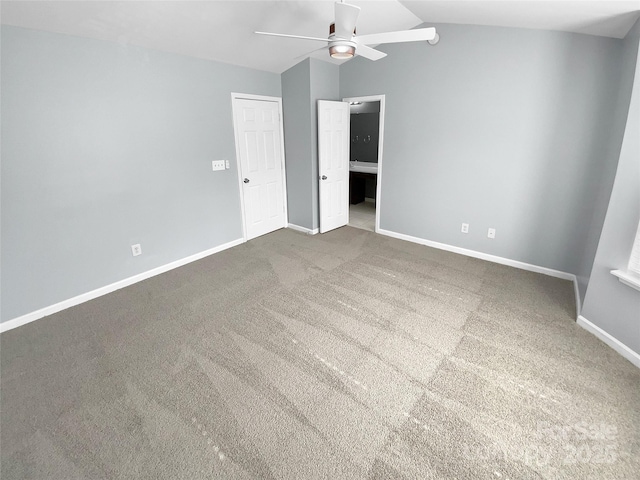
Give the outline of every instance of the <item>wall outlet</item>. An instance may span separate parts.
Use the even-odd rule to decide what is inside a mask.
[[[141,250],[141,245],[139,244],[134,244],[136,245],[132,245],[131,248],[133,256],[136,256],[141,255],[142,251]]]
[[[466,234],[467,233],[469,232],[469,224],[467,223],[462,223],[461,230],[461,232]]]
[[[487,233],[488,238],[493,239],[495,238],[496,230],[493,228],[489,228],[488,231],[488,235]]]
[[[226,166],[226,164],[225,160],[215,160],[213,161],[212,162],[212,170],[214,171],[221,170],[225,170]]]
[[[229,160],[225,160],[225,165],[227,170],[228,169],[230,168],[230,164]]]

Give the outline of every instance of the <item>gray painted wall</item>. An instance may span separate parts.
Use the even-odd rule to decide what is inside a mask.
[[[280,75],[118,44],[4,26],[1,33],[2,131],[2,251],[2,322],[242,237],[230,92],[237,92],[281,96]],[[213,159],[230,159],[230,170],[211,172]],[[133,258],[129,245],[141,242],[143,255]]]
[[[578,283],[581,303],[584,303],[596,252],[609,202],[614,179],[616,174],[617,162],[607,162],[601,179],[596,179],[596,183],[592,187],[594,204],[592,220],[586,237],[580,264],[576,273]],[[629,111],[635,73],[638,50],[638,22],[630,31],[622,44],[621,76],[616,106],[615,114],[609,128],[610,132],[608,158],[619,158]]]
[[[616,176],[587,291],[582,314],[585,318],[605,331],[640,355],[640,292],[620,283],[617,278],[610,274],[611,270],[626,269],[640,217],[640,138],[638,134],[640,130],[640,63],[638,55],[638,45],[640,37],[640,20],[625,39],[625,47],[635,58],[626,57],[635,67],[635,75],[631,100]]]
[[[311,129],[311,119],[312,111],[310,99],[310,60],[306,59],[281,74],[283,103],[283,111],[287,189],[288,214],[290,223],[309,229],[313,229],[313,213],[314,205],[312,197],[313,183]]]
[[[350,142],[350,161],[355,161],[377,163],[378,159],[379,134],[380,116],[379,111],[371,113],[351,113],[350,118],[351,144]]]
[[[339,100],[339,66],[311,58],[308,58],[283,73],[282,82],[288,198],[289,212],[289,222],[312,230],[319,228],[318,175],[317,120],[317,100]]]
[[[381,228],[426,239],[576,274],[583,263],[584,249],[600,189],[610,188],[618,158],[611,151],[611,125],[615,118],[621,67],[622,40],[567,33],[464,25],[437,25],[442,41],[435,47],[420,43],[381,46],[389,55],[376,63],[357,58],[340,66],[340,93],[341,97],[386,94],[385,142],[383,157]],[[498,229],[495,240],[486,238],[489,226]],[[470,234],[460,234],[461,222],[470,223]]]

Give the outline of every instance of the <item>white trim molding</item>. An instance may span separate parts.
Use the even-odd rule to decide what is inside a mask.
[[[631,271],[617,270],[611,270],[610,273],[618,278],[620,282],[630,287],[640,291],[640,277]]]
[[[439,249],[472,257],[529,271],[576,282],[576,276],[573,274],[552,269],[505,258],[472,250],[441,243],[420,238],[387,230],[380,229],[378,233],[388,236]]]
[[[319,230],[318,228],[314,229],[311,229],[294,224],[290,223],[288,223],[286,228],[287,228],[310,235],[314,235],[318,234]]]
[[[374,231],[380,234],[380,214],[382,202],[382,198],[381,194],[383,157],[384,135],[385,125],[386,97],[384,93],[383,94],[375,95],[356,97],[346,97],[341,101],[348,102],[380,102],[379,123],[378,165],[376,181],[376,195],[375,202],[376,202]]]
[[[378,229],[377,233],[399,239],[467,256],[524,270],[543,274],[557,278],[568,280],[573,282],[576,310],[576,317],[580,314],[581,308],[581,304],[577,278],[574,274],[522,262],[472,250],[441,243],[391,231],[382,229]]]
[[[147,279],[166,272],[211,255],[244,243],[245,239],[241,238],[175,261],[155,268],[85,293],[10,320],[0,324],[0,333],[13,329],[31,322],[99,297]]]
[[[591,322],[581,315],[580,314],[576,323],[591,333],[639,368],[640,368],[640,355],[614,337]]]

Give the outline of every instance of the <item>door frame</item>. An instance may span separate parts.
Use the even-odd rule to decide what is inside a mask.
[[[242,224],[242,234],[244,242],[247,242],[246,214],[245,209],[242,178],[243,178],[240,157],[240,148],[237,127],[237,123],[239,114],[236,100],[251,100],[273,102],[277,103],[278,107],[278,120],[280,131],[280,144],[282,164],[283,205],[284,207],[284,223],[282,228],[286,228],[288,224],[288,202],[286,178],[286,169],[284,139],[283,114],[282,98],[269,96],[231,92],[234,139],[236,154],[236,159],[238,190],[240,201]]]
[[[380,101],[379,133],[378,154],[378,168],[376,186],[376,196],[375,225],[374,230],[377,234],[380,229],[380,213],[382,201],[381,194],[381,187],[383,151],[384,130],[385,112],[385,94],[376,95],[343,98],[343,101],[351,103],[352,102],[371,102]]]

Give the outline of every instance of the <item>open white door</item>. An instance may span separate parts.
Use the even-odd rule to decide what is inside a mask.
[[[350,112],[348,103],[342,102],[318,100],[319,192],[320,216],[320,234],[348,224],[349,219],[349,152]]]
[[[240,174],[245,235],[247,240],[263,235],[286,226],[287,218],[285,200],[286,196],[284,174],[283,147],[281,133],[282,127],[279,101],[267,101],[259,99],[234,98],[233,103],[235,122],[235,131]]]

